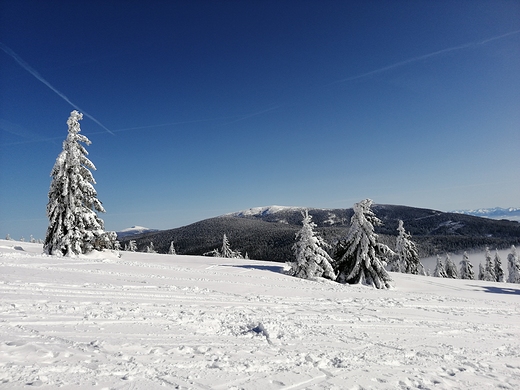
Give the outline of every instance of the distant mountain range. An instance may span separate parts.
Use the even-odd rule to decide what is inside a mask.
[[[515,221],[520,221],[520,208],[504,208],[497,207],[493,208],[486,208],[471,210],[462,210],[454,211],[454,213],[457,213],[482,217],[494,219],[503,219]]]
[[[302,211],[307,209],[317,227],[317,231],[331,246],[347,235],[353,209],[325,209],[298,207],[268,206],[257,207],[204,220],[179,228],[167,230],[140,233],[136,235],[118,235],[123,248],[130,238],[136,240],[139,251],[143,251],[152,241],[158,253],[167,253],[172,241],[178,254],[201,255],[221,246],[224,233],[228,237],[231,247],[252,259],[278,261],[282,262],[293,260],[292,246],[295,239],[295,234],[301,227]],[[481,249],[486,246],[493,248],[506,248],[513,244],[520,245],[520,223],[507,220],[497,220],[459,213],[448,213],[435,210],[393,205],[376,205],[371,208],[384,225],[375,228],[382,241],[393,248],[397,234],[398,219],[404,220],[405,229],[412,234],[412,238],[416,243],[421,256],[459,252],[472,249]]]

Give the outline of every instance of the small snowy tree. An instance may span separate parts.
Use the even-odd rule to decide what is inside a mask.
[[[302,212],[303,220],[303,225],[299,232],[296,233],[296,243],[291,247],[295,255],[296,261],[288,263],[292,268],[287,272],[291,275],[306,279],[310,279],[318,277],[323,277],[335,280],[336,276],[333,269],[331,258],[324,248],[330,247],[321,237],[314,232],[316,224],[312,222],[312,216],[309,215],[307,210]]]
[[[170,246],[168,252],[168,254],[172,255],[176,255],[176,252],[173,241],[171,241]]]
[[[496,250],[494,260],[494,262],[495,280],[498,282],[504,282],[504,272],[502,266],[501,259],[497,248]]]
[[[405,231],[403,221],[399,219],[398,232],[398,236],[396,242],[396,249],[398,269],[394,271],[412,274],[426,275],[424,267],[420,261],[415,243],[411,239],[411,235]]]
[[[379,289],[391,287],[391,277],[385,269],[386,258],[394,253],[389,247],[379,242],[378,236],[374,231],[374,227],[383,224],[371,210],[372,199],[366,199],[354,205],[354,214],[351,219],[351,222],[348,234],[345,240],[339,243],[336,252],[336,260],[337,280],[342,283],[356,284],[360,283],[373,286]]]
[[[111,245],[110,239],[104,231],[104,223],[96,213],[105,211],[101,203],[97,198],[97,193],[94,188],[95,181],[90,170],[95,170],[95,166],[87,157],[88,153],[82,144],[90,145],[90,140],[80,133],[80,126],[79,122],[83,116],[78,111],[73,110],[67,122],[68,126],[68,135],[63,144],[63,150],[58,157],[51,172],[52,179],[48,196],[47,213],[49,223],[44,244],[44,251],[49,254],[70,255],[85,253]]]
[[[437,255],[437,260],[436,267],[434,271],[433,276],[436,277],[446,278],[448,277],[443,263],[439,255]]]
[[[210,255],[215,257],[230,258],[243,258],[240,252],[241,251],[235,251],[231,249],[226,233],[223,236],[222,246],[221,250],[215,249],[209,252],[204,253],[205,256]]]
[[[130,240],[128,244],[127,251],[136,252],[137,250],[137,245],[135,240]]]
[[[483,265],[481,264],[483,263],[479,263],[479,267],[478,280],[484,280],[485,274],[485,269]]]
[[[520,283],[520,264],[518,256],[516,250],[516,248],[513,244],[511,247],[511,251],[508,255],[508,270],[509,274],[507,280],[508,283]]]
[[[489,281],[496,281],[496,277],[495,273],[494,264],[490,253],[489,248],[486,247],[485,257],[484,276],[482,280]]]
[[[464,252],[462,261],[460,263],[461,267],[460,272],[460,278],[463,279],[468,279],[472,280],[474,279],[474,275],[473,266],[469,260],[469,256],[468,256],[467,252]]]
[[[458,278],[458,274],[456,266],[452,260],[449,254],[446,255],[445,265],[446,277],[449,278],[454,278],[454,279]]]
[[[7,234],[5,238],[5,240],[12,240],[11,236],[9,235],[11,234]]]
[[[149,242],[151,243],[146,247],[146,253],[158,253],[155,250],[153,242]]]

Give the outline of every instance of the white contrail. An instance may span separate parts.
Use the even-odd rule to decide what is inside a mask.
[[[339,83],[361,79],[368,76],[381,73],[391,69],[397,68],[408,64],[433,57],[437,56],[444,53],[455,51],[471,47],[482,45],[492,41],[504,38],[508,36],[520,33],[520,30],[516,30],[502,35],[486,39],[480,42],[475,42],[464,44],[457,46],[440,50],[435,52],[412,58],[399,62],[390,65],[368,72],[358,75],[335,81],[331,84]]]
[[[104,129],[110,134],[115,135],[115,134],[102,124],[99,121],[72,102],[61,92],[53,86],[46,80],[34,69],[14,52],[14,51],[0,41],[0,47],[4,52],[10,56],[21,66],[36,78],[48,87],[64,100],[72,106],[72,107],[81,111],[84,115],[92,120]]]

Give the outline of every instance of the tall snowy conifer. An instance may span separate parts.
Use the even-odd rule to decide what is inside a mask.
[[[497,248],[496,250],[494,260],[495,277],[497,282],[504,282],[504,272],[502,266],[501,259]]]
[[[399,219],[398,232],[398,236],[396,242],[396,249],[395,251],[398,257],[399,272],[405,272],[403,273],[426,275],[424,267],[420,261],[417,249],[415,243],[411,239],[411,235],[405,231],[403,221]]]
[[[484,276],[483,280],[488,281],[496,281],[496,278],[494,264],[490,253],[489,248],[486,247],[485,260],[484,272]]]
[[[511,247],[511,251],[508,255],[508,270],[509,274],[507,280],[508,283],[520,283],[520,264],[516,248],[513,244]]]
[[[168,254],[172,255],[176,255],[176,251],[174,246],[174,242],[172,241],[171,241],[170,246],[168,252]]]
[[[436,267],[434,271],[433,276],[436,277],[446,278],[448,277],[443,263],[439,255],[437,255],[437,260]]]
[[[446,277],[449,278],[454,278],[454,279],[458,278],[458,271],[449,254],[446,255],[445,265]]]
[[[335,264],[338,275],[337,280],[342,283],[356,284],[360,283],[373,286],[379,289],[391,287],[391,279],[388,273],[385,269],[385,262],[387,257],[394,253],[389,247],[383,244],[378,241],[378,236],[374,231],[374,227],[383,224],[371,210],[372,199],[366,199],[354,205],[354,214],[351,219],[350,229],[345,240],[339,243],[336,252],[336,258],[337,260]]]
[[[44,244],[44,249],[47,254],[74,255],[89,252],[94,249],[99,250],[113,247],[113,235],[104,232],[104,221],[98,217],[97,212],[106,212],[97,197],[97,193],[94,188],[95,181],[90,170],[95,170],[94,164],[86,157],[88,153],[80,143],[91,144],[90,139],[80,134],[80,126],[79,122],[83,115],[74,109],[67,122],[68,126],[68,135],[63,144],[63,150],[58,157],[51,172],[52,179],[48,196],[47,213],[49,223]]]
[[[464,252],[462,261],[460,263],[461,266],[460,271],[460,278],[463,279],[468,279],[472,280],[474,279],[474,275],[473,266],[469,260],[469,257],[467,253],[468,252]]]
[[[296,242],[292,247],[297,261],[289,263],[291,267],[289,274],[298,277],[306,279],[311,279],[317,277],[323,277],[335,280],[336,276],[331,265],[332,260],[328,253],[323,249],[329,246],[323,239],[314,232],[316,225],[312,220],[312,216],[309,215],[307,210],[302,212],[303,220],[303,226],[296,235]]]

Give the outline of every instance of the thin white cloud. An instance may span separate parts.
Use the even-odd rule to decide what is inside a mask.
[[[45,79],[41,75],[19,56],[11,49],[0,41],[0,47],[3,51],[14,59],[19,65],[44,84],[74,108],[82,112],[84,115],[92,120],[104,129],[110,134],[114,135],[114,133],[92,116],[71,101],[68,97],[58,90]]]
[[[336,81],[330,84],[340,83],[357,80],[373,75],[382,73],[389,70],[404,66],[405,65],[423,60],[440,55],[446,53],[460,50],[481,45],[513,35],[520,33],[520,30],[516,30],[508,33],[486,39],[482,41],[478,42],[473,42],[456,46],[454,47],[444,49],[398,62],[375,70]]]

